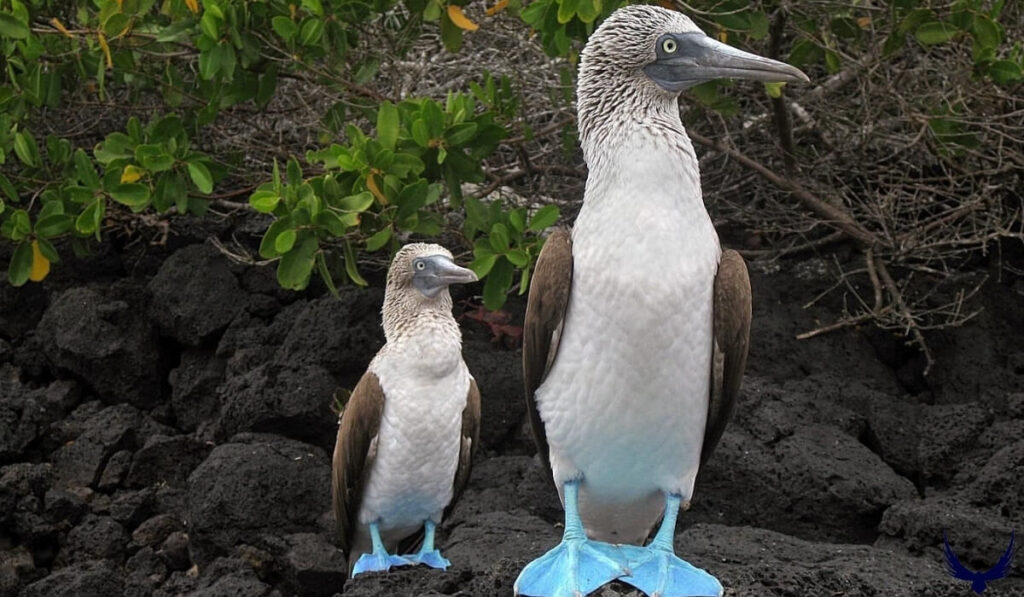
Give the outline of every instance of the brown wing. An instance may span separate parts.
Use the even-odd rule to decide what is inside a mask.
[[[479,444],[480,416],[481,416],[480,393],[475,380],[471,378],[466,404],[462,416],[461,442],[458,465],[453,484],[453,495],[451,501],[445,510],[444,515],[446,519],[450,512],[464,491],[470,477],[472,460]]]
[[[538,259],[531,283],[524,323],[523,340],[523,370],[526,400],[532,430],[539,453],[545,466],[549,468],[547,440],[534,396],[537,389],[544,380],[556,356],[572,283],[573,263],[570,230],[557,228],[548,238]]]
[[[353,391],[342,414],[333,457],[332,490],[333,509],[342,550],[348,555],[351,548],[361,501],[365,477],[371,468],[376,449],[376,439],[384,406],[384,394],[376,375],[367,371],[360,380]]]
[[[751,290],[746,266],[742,258],[735,250],[725,250],[722,255],[714,287],[713,339],[714,343],[710,401],[701,458],[702,465],[709,458],[718,442],[731,416],[738,396],[748,351],[751,316]]]

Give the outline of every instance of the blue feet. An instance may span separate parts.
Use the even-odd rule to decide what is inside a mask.
[[[620,581],[630,584],[651,597],[720,597],[723,592],[722,586],[717,579],[701,569],[695,567],[670,552],[655,548],[638,548],[647,554],[635,556],[631,555],[632,575],[619,578]],[[641,563],[635,563],[634,557],[647,558]]]
[[[627,563],[617,546],[583,539],[564,539],[559,545],[528,565],[520,574],[514,586],[514,594],[535,597],[583,597],[601,586],[628,573]]]
[[[722,586],[717,579],[701,569],[695,567],[674,555],[673,538],[680,497],[676,495],[669,495],[666,499],[666,508],[661,527],[651,544],[646,547],[627,546],[623,547],[631,569],[631,574],[618,579],[639,589],[651,597],[720,597],[723,592]]]
[[[445,570],[451,566],[451,562],[442,556],[439,550],[434,550],[426,552],[421,551],[415,554],[403,556],[411,563],[416,564],[422,564],[437,569]]]
[[[353,578],[364,572],[378,572],[387,571],[392,567],[413,564],[403,556],[389,555],[381,540],[378,522],[369,523],[369,530],[371,538],[373,551],[369,554],[362,554],[354,565],[352,573]]]
[[[352,578],[364,572],[381,572],[389,570],[391,567],[409,565],[413,563],[405,557],[394,555],[390,555],[386,553],[380,554],[372,553],[368,554],[364,553],[359,558],[353,568]]]
[[[423,564],[436,569],[446,570],[451,565],[450,561],[443,557],[438,550],[434,548],[436,523],[429,519],[424,522],[424,539],[420,550],[415,554],[402,556],[412,563]]]
[[[582,527],[577,508],[578,481],[565,484],[565,531],[562,543],[525,567],[517,579],[514,588],[514,594],[535,597],[583,597],[603,585],[617,578],[629,574],[628,564],[620,548],[609,544],[588,540]]]

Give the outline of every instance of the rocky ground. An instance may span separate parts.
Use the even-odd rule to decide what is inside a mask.
[[[61,263],[45,283],[17,289],[0,283],[0,595],[35,597],[110,595],[302,596],[509,595],[519,569],[559,541],[562,509],[532,456],[532,445],[524,428],[518,351],[492,341],[490,329],[471,318],[463,318],[466,359],[484,395],[482,445],[468,490],[440,531],[439,544],[454,566],[447,572],[407,568],[346,582],[344,558],[333,544],[329,506],[330,455],[337,422],[331,407],[337,388],[351,388],[383,340],[379,326],[380,282],[369,289],[342,288],[340,300],[315,289],[300,295],[279,290],[271,267],[235,265],[204,240],[209,234],[258,242],[245,225],[208,230],[187,222],[163,248],[120,240],[91,260]],[[876,595],[955,596],[972,594],[967,584],[947,577],[942,564],[942,530],[968,567],[987,569],[1002,555],[1013,529],[1024,530],[1024,293],[1022,281],[992,280],[985,286],[984,311],[971,326],[929,335],[939,365],[925,380],[920,357],[887,334],[858,328],[797,342],[794,335],[832,320],[834,309],[801,306],[831,283],[817,260],[752,264],[755,310],[748,372],[735,418],[698,482],[693,509],[681,516],[675,544],[680,555],[720,577],[728,595]],[[993,583],[986,595],[1024,595],[1024,566],[1019,565],[1009,578]],[[614,585],[599,593],[610,597],[627,591]]]

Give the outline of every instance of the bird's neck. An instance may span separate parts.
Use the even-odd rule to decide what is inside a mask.
[[[382,316],[382,326],[384,330],[386,342],[390,344],[402,344],[425,337],[437,336],[449,340],[454,337],[461,345],[461,336],[458,325],[452,314],[452,300],[448,291],[443,289],[435,298],[428,298],[413,290],[409,290],[399,293],[386,292]]]

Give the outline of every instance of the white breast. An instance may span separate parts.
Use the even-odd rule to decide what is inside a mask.
[[[585,526],[594,539],[631,543],[643,538],[662,512],[664,490],[690,498],[699,461],[709,397],[713,284],[720,255],[718,239],[701,200],[695,159],[690,166],[674,149],[636,138],[618,146],[605,163],[593,164],[585,201],[573,231],[574,274],[570,303],[556,361],[536,397],[550,447],[553,472],[559,489],[565,481],[581,474],[580,510]]]
[[[459,339],[425,333],[406,337],[382,350],[370,365],[370,370],[377,375],[386,398],[376,446],[376,457],[364,490],[359,519],[363,525],[378,519],[385,537],[402,537],[419,528],[427,518],[440,522],[442,512],[451,500],[461,441],[462,414],[465,407],[471,378],[462,357]]]

